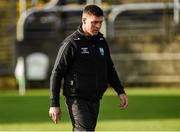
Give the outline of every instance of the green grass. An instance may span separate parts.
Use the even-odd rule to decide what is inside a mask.
[[[173,131],[180,131],[180,88],[131,88],[126,89],[129,99],[129,106],[127,110],[119,110],[119,100],[116,95],[114,91],[108,90],[105,95],[101,101],[101,107],[96,130],[115,130],[124,131],[128,130],[133,131],[145,131],[149,130],[154,131],[166,131],[164,130]],[[70,121],[64,101],[63,97],[61,97],[62,119],[57,125],[53,124],[48,116],[49,102],[49,90],[28,90],[26,96],[19,96],[17,91],[0,91],[0,130],[25,130],[23,131],[32,130],[36,131],[39,130],[44,131],[63,130],[67,130],[71,131],[71,125]]]

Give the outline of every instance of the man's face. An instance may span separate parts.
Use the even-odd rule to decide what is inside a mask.
[[[98,17],[93,15],[86,15],[82,18],[83,28],[84,32],[88,34],[89,35],[94,36],[92,35],[97,35],[100,30],[103,20],[103,16]]]

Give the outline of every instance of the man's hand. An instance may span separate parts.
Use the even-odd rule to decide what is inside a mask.
[[[49,111],[49,115],[52,119],[55,124],[57,124],[61,116],[61,112],[59,107],[50,107]]]
[[[128,106],[128,97],[124,94],[120,94],[119,96],[121,103],[120,108],[122,109],[126,109]]]

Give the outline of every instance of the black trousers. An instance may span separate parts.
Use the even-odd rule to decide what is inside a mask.
[[[86,100],[73,97],[66,97],[66,102],[69,112],[70,117],[72,122],[73,130],[74,131],[94,131],[95,129],[98,116],[100,103],[98,102],[100,101],[95,102],[89,101]]]

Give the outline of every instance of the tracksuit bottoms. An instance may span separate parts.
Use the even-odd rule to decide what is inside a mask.
[[[73,97],[66,97],[66,102],[68,109],[71,120],[72,121],[73,131],[95,131],[95,129],[97,121],[99,110],[100,102],[98,101],[91,101],[77,98]]]

